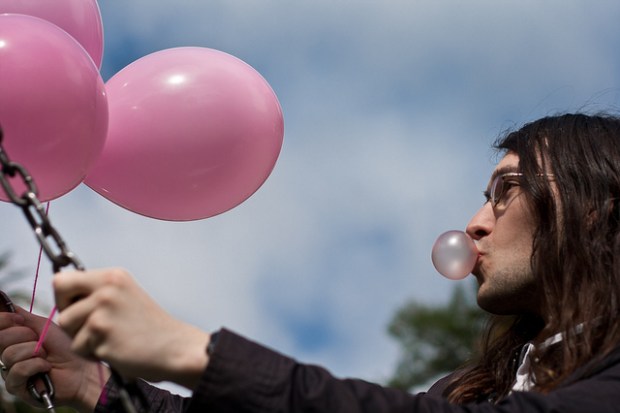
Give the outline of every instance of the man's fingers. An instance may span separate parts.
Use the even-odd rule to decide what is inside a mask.
[[[51,366],[48,361],[40,357],[36,357],[25,360],[15,364],[9,371],[5,378],[6,389],[13,394],[18,394],[24,391],[30,378],[40,373],[46,373],[51,370]]]
[[[105,285],[117,285],[123,283],[127,276],[125,271],[118,269],[101,269],[99,270],[81,271],[61,272],[56,274],[53,279],[53,284],[57,308],[61,312],[73,304],[90,295],[94,291]]]
[[[0,358],[7,368],[7,369],[11,369],[15,365],[22,361],[30,359],[35,358],[34,352],[36,345],[36,341],[31,341],[29,342],[22,342],[13,345],[5,349],[2,354],[2,357]],[[48,356],[42,347],[36,357],[40,357],[44,358]]]
[[[36,342],[38,338],[37,334],[31,329],[27,327],[18,325],[14,327],[4,330],[0,334],[0,354],[6,351],[10,347],[18,343],[29,342]]]
[[[72,304],[84,297],[89,295],[94,290],[93,281],[95,280],[85,278],[84,273],[75,271],[76,272],[65,272],[57,273],[52,280],[55,296],[56,305],[59,311],[63,311]]]
[[[24,324],[24,319],[21,315],[14,313],[0,312],[0,331],[13,326],[18,325]]]
[[[72,337],[75,337],[79,330],[83,328],[84,324],[86,324],[93,311],[97,308],[98,304],[97,297],[89,296],[74,303],[65,309],[58,317],[58,324],[64,331]]]

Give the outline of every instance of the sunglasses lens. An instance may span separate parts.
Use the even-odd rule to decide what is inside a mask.
[[[500,199],[501,195],[503,191],[503,177],[501,176],[497,176],[494,180],[491,190],[491,198],[493,205],[497,205]]]

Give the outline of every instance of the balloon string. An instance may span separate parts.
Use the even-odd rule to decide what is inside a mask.
[[[41,244],[39,251],[35,276],[30,306],[29,312],[32,313],[34,305],[35,299],[38,280],[39,274],[42,255],[43,250],[43,246]],[[46,206],[45,214],[48,215],[50,205],[49,201]]]
[[[102,362],[98,363],[98,369],[100,385],[102,389],[101,395],[100,397],[100,401],[103,406],[107,406],[107,390],[105,386],[104,369],[104,367],[102,363],[100,363]]]
[[[38,355],[49,329],[50,325],[57,310],[57,306],[54,306],[44,326],[34,351],[34,355]],[[39,251],[32,294],[29,312],[32,313],[33,311],[37,288],[43,249],[41,244]],[[48,202],[46,206],[45,214],[48,215],[51,202]]]
[[[35,348],[34,353],[35,357],[39,353],[40,349],[42,346],[49,329],[50,326],[52,322],[52,320],[55,315],[57,311],[57,307],[55,306],[54,306],[45,324],[41,333],[38,341]]]

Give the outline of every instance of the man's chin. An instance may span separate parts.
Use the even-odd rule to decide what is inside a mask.
[[[509,297],[497,296],[488,296],[480,292],[483,286],[481,284],[481,288],[478,293],[477,298],[477,303],[479,307],[490,314],[503,316],[506,315],[514,315],[519,314],[519,312],[515,305],[514,300]]]

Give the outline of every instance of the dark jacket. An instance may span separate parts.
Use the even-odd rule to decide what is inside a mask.
[[[403,391],[387,388],[361,380],[335,378],[326,370],[318,366],[304,365],[226,330],[219,333],[217,345],[210,357],[209,365],[190,399],[181,398],[143,383],[139,384],[149,400],[151,412],[233,413],[320,413],[431,413],[456,412],[469,413],[603,413],[620,412],[620,349],[613,352],[602,360],[582,367],[560,386],[546,395],[534,392],[515,392],[497,404],[485,403],[462,405],[453,405],[441,396],[441,386],[434,386],[428,393],[415,395]],[[95,412],[102,413],[121,411],[114,385],[108,384],[108,406],[99,405]]]

